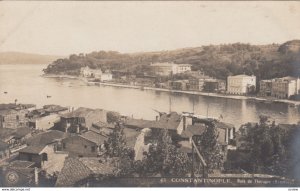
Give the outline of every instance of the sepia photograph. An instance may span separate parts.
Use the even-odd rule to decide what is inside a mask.
[[[217,188],[250,187],[295,188],[285,190],[298,191],[300,182],[300,1],[0,1],[0,188],[4,191],[20,189],[24,191],[47,188],[66,188],[89,187],[93,188],[158,187],[212,187]]]

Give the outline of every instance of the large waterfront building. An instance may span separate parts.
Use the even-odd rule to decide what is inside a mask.
[[[272,82],[272,87],[271,96],[274,97],[282,99],[287,99],[291,97],[289,96],[300,94],[300,79],[288,76],[286,77],[273,79]]]
[[[246,75],[242,74],[244,75],[228,76],[227,81],[227,93],[231,94],[246,95],[246,94],[254,92],[256,89],[256,76],[250,76]]]
[[[272,80],[261,80],[260,83],[260,89],[259,94],[262,96],[271,96],[272,88]]]
[[[152,68],[155,74],[163,76],[166,76],[174,74],[183,73],[189,71],[191,71],[191,65],[187,64],[177,64],[168,62],[164,62],[162,63],[155,63],[150,65]]]

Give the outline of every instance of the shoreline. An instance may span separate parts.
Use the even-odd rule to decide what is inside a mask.
[[[157,91],[164,92],[179,93],[193,95],[197,95],[211,97],[225,98],[229,99],[244,100],[253,100],[258,102],[262,102],[281,103],[292,104],[295,106],[300,106],[300,101],[296,101],[283,99],[277,99],[269,100],[266,98],[258,97],[254,97],[239,95],[228,95],[216,93],[200,92],[196,91],[180,90],[173,90],[161,88],[149,87],[137,85],[131,85],[114,83],[104,82],[89,82],[86,78],[76,77],[78,76],[64,75],[45,75],[45,74],[40,76],[50,78],[61,78],[76,79],[80,80],[84,82],[88,85],[92,85],[99,86],[97,85],[125,88],[135,89],[146,90]]]

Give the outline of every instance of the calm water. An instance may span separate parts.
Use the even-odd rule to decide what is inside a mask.
[[[145,119],[155,119],[156,112],[152,109],[169,112],[169,93],[146,90],[129,89],[110,87],[86,86],[82,81],[68,79],[44,78],[40,76],[42,74],[42,70],[47,65],[0,65],[0,103],[13,103],[16,98],[19,103],[33,103],[38,106],[42,106],[46,104],[58,104],[65,106],[101,108],[120,112],[122,114]],[[285,123],[297,123],[300,119],[300,112],[298,108],[294,108],[282,103],[264,104],[246,100],[238,100],[201,96],[178,94],[171,94],[172,111],[178,111],[176,112],[192,111],[193,107],[193,98],[195,98],[194,103],[195,113],[203,115],[207,115],[216,117],[223,116],[223,121],[231,123],[238,127],[242,124],[248,122],[257,122],[260,115],[270,115],[276,122]],[[4,91],[9,92],[4,95]],[[52,98],[47,98],[48,94]]]

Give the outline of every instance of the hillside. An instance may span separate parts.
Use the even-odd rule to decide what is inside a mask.
[[[70,55],[69,58],[59,59],[48,66],[44,71],[45,73],[58,74],[65,73],[78,76],[80,67],[87,66],[94,68],[109,69],[113,71],[120,71],[128,73],[137,74],[147,72],[149,71],[149,65],[154,62],[165,62],[186,63],[191,64],[193,70],[197,70],[201,69],[209,75],[216,78],[225,79],[228,75],[232,75],[244,73],[249,75],[253,74],[257,76],[258,80],[284,76],[288,75],[297,76],[300,74],[300,60],[299,51],[286,51],[286,44],[253,45],[238,43],[232,44],[213,45],[191,48],[186,48],[168,51],[146,52],[128,54],[124,54],[114,51],[102,51],[76,55]]]
[[[55,56],[45,55],[35,54],[16,52],[0,52],[0,64],[49,64],[58,59],[61,56]]]

